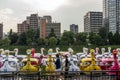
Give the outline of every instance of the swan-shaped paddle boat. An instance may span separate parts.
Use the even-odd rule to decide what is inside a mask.
[[[113,54],[114,62],[112,66],[107,69],[111,71],[106,73],[110,75],[116,75],[116,72],[114,72],[120,70],[120,66],[117,60],[117,56],[118,52],[117,50],[113,50]],[[120,72],[119,71],[119,73],[120,73]],[[120,75],[119,76],[120,78]]]
[[[58,52],[62,55],[60,56],[67,56],[65,55],[70,56],[70,52],[74,49],[71,48],[68,48],[68,51],[62,51]]]
[[[90,56],[90,54],[88,54],[88,48],[84,48],[84,54],[79,57],[79,61],[84,58],[89,58]]]
[[[53,72],[52,73],[55,71],[55,70],[54,57],[53,59],[52,54],[53,50],[51,49],[49,49],[48,52],[48,59],[46,61],[46,65],[47,63],[46,68],[45,70],[49,73]]]
[[[78,66],[78,60],[76,55],[73,55],[73,52],[75,52],[71,49],[69,49],[69,54],[68,58],[69,64],[69,69],[70,73],[73,73],[73,71],[80,71],[79,67]],[[62,59],[61,60],[61,64],[62,62],[61,68],[64,72],[65,70],[65,58],[64,58]],[[67,56],[67,55],[66,54],[66,56]]]
[[[33,48],[31,48],[31,57],[34,58],[38,58],[38,60],[40,56],[45,54],[44,53],[45,48],[41,48],[40,51],[41,49],[41,53],[35,53],[35,49]]]
[[[79,61],[83,58],[81,56],[85,54],[86,53],[86,49],[87,48],[83,47],[83,52],[76,53],[78,59]],[[83,57],[84,59],[84,56]]]
[[[27,58],[22,60],[22,64],[20,70],[21,71],[29,71],[34,72],[39,71],[39,67],[36,65],[38,64],[38,60],[33,58],[30,58],[31,52],[31,50],[29,48],[27,51]]]
[[[118,53],[117,56],[120,61],[120,48],[117,48]]]
[[[91,49],[90,51],[91,57],[89,58],[85,58],[81,60],[80,69],[80,70],[85,71],[86,71],[88,72],[83,72],[89,74],[88,70],[89,71],[95,70],[99,70],[100,72],[101,68],[96,64],[97,61],[94,56],[94,51],[95,53],[94,49]]]
[[[0,49],[0,69],[3,65],[3,59],[5,58],[2,57],[3,53],[3,49]]]
[[[99,54],[95,56],[98,61],[99,61],[104,58],[107,58],[109,56],[105,55],[105,48],[101,48],[101,50],[102,54]]]
[[[104,54],[109,57],[103,58],[97,62],[100,63],[98,64],[101,68],[102,70],[106,70],[110,67],[111,67],[114,61],[113,55],[111,53],[111,47],[108,47],[108,52]]]
[[[16,64],[16,68],[11,66],[9,62],[9,55],[10,51],[9,50],[5,50],[5,52],[4,52],[6,55],[6,57],[2,67],[0,68],[0,72],[1,70],[4,74],[4,72],[7,73],[11,72],[12,71],[17,71],[17,66]],[[15,63],[17,62],[12,61]]]
[[[72,56],[69,61],[70,63],[69,69],[70,73],[74,74],[73,73],[75,74],[76,72],[74,71],[80,71],[80,70],[77,63],[79,61],[73,57],[75,56]]]
[[[98,55],[99,55],[99,49],[100,48],[96,47],[95,52],[95,56]]]

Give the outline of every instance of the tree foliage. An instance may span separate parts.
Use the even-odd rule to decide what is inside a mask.
[[[51,31],[49,35],[49,38],[53,37],[57,38],[56,33],[55,35],[54,30],[55,29],[51,28]]]
[[[39,37],[39,30],[37,30],[29,29],[26,33],[26,39],[27,45],[36,45],[38,43],[36,43]]]
[[[5,39],[0,39],[0,46],[6,46],[6,47],[10,45],[10,41],[11,42],[9,38],[3,38]]]
[[[50,39],[49,37],[49,45],[51,46],[55,46],[57,43],[57,39],[55,37],[51,37]]]
[[[81,45],[85,45],[86,44],[87,34],[88,33],[84,33],[83,32],[76,34],[76,40],[77,44]]]
[[[102,39],[106,40],[107,39],[107,35],[108,35],[106,27],[103,27],[99,29],[99,34]]]
[[[18,39],[17,44],[22,45],[26,45],[27,41],[26,43],[26,33],[25,32],[20,34]]]
[[[108,35],[108,39],[109,45],[113,45],[114,43],[113,37],[113,33],[111,32],[109,32]]]
[[[65,31],[63,34],[62,38],[61,39],[61,44],[62,44],[65,45],[63,44],[70,45],[74,44],[74,33],[71,31]]]
[[[10,39],[11,43],[10,44],[12,45],[17,43],[18,37],[17,33],[13,33],[9,39]]]
[[[36,41],[37,45],[45,45],[45,40],[41,38],[38,38]]]
[[[118,31],[114,34],[113,39],[115,40],[113,40],[115,45],[119,45],[120,43],[120,35]]]
[[[11,42],[10,41],[10,45],[16,44],[18,37],[17,33],[11,31],[13,30],[11,28],[8,36],[8,38],[9,38]]]
[[[91,32],[89,35],[89,40],[91,44],[99,46],[104,45],[103,40],[100,35],[99,35],[95,33]]]

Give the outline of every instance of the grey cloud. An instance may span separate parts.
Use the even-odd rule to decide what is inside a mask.
[[[102,0],[66,0],[67,2],[67,4],[65,4],[62,6],[54,10],[48,11],[41,10],[38,8],[36,8],[26,3],[21,1],[22,0],[0,0],[0,9],[3,9],[8,8],[14,11],[15,12],[8,17],[11,19],[11,22],[8,22],[8,25],[6,21],[5,26],[6,27],[13,28],[10,26],[14,26],[14,30],[16,30],[17,24],[18,23],[20,23],[26,19],[26,16],[28,16],[32,13],[39,13],[40,16],[46,15],[50,15],[52,16],[54,21],[61,22],[62,26],[62,30],[67,29],[65,30],[69,30],[69,25],[73,23],[78,24],[81,32],[82,30],[83,32],[83,16],[87,13],[85,12],[92,11],[102,11]],[[7,31],[9,30],[4,30]]]

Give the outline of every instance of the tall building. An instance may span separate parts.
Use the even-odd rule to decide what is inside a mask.
[[[59,23],[47,23],[46,26],[46,37],[48,37],[51,32],[51,29],[54,29],[54,33],[56,34],[57,38],[60,38],[61,36],[61,24]]]
[[[27,18],[27,19],[29,23],[29,28],[35,30],[39,29],[40,27],[40,16],[39,18],[38,14],[32,14],[28,17]]]
[[[28,21],[25,21],[20,24],[17,24],[18,35],[19,34],[20,34],[24,32],[28,31],[29,27]]]
[[[0,23],[0,38],[4,37],[3,36],[3,25],[4,24]]]
[[[71,25],[70,26],[70,31],[71,31],[75,34],[79,33],[78,32],[78,25],[73,24]]]
[[[84,32],[93,32],[98,33],[100,28],[103,26],[103,13],[101,12],[88,12],[84,17]]]
[[[46,37],[46,19],[42,18],[40,21],[40,38],[45,39]]]
[[[43,16],[44,19],[46,19],[46,23],[52,23],[52,17],[48,15],[49,16]]]
[[[104,26],[107,27],[108,31],[111,32],[116,33],[114,32],[119,31],[120,33],[120,0],[103,0],[103,14],[104,22]]]
[[[50,33],[52,28],[53,30],[54,28],[55,35],[56,33],[57,38],[60,38],[61,34],[61,24],[59,23],[53,23],[52,21],[52,17],[47,15],[48,16],[44,16],[42,17],[38,16],[38,14],[32,14],[26,18],[28,19],[22,23],[17,25],[18,33],[19,34],[25,32],[29,29],[37,30],[37,28],[40,32],[39,33],[39,37],[43,39],[44,39],[49,36]]]

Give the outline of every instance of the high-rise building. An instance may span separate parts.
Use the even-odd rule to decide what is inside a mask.
[[[104,26],[107,27],[108,31],[111,32],[116,33],[114,32],[119,31],[120,33],[120,0],[103,0],[103,14],[104,22]]]
[[[100,28],[103,26],[103,13],[101,12],[88,12],[84,17],[84,32],[93,32],[98,33]]]
[[[46,37],[48,37],[51,32],[51,29],[54,29],[54,33],[56,34],[57,38],[60,38],[61,36],[61,24],[59,23],[46,23]]]
[[[17,25],[18,34],[20,34],[24,32],[28,31],[29,27],[28,21],[26,21],[22,22],[22,23]]]
[[[29,23],[29,28],[35,30],[39,29],[40,27],[40,16],[39,18],[38,14],[32,14],[28,17],[27,18],[27,19]]]
[[[46,23],[52,23],[52,17],[50,16],[43,16],[44,19],[46,19]]]
[[[46,19],[42,18],[40,21],[40,38],[45,39],[46,37]]]
[[[71,25],[70,26],[70,31],[71,31],[75,34],[79,33],[78,32],[78,25],[73,24]]]
[[[44,39],[49,36],[49,35],[51,31],[51,29],[54,29],[54,33],[56,34],[57,38],[60,38],[61,34],[61,24],[59,23],[53,23],[52,21],[52,17],[50,16],[45,16],[41,17],[37,15],[39,14],[32,14],[28,17],[26,18],[28,19],[21,24],[18,24],[17,30],[18,28],[18,34],[25,32],[29,29],[37,30],[41,31],[39,33],[39,37],[43,39]]]
[[[3,25],[4,24],[0,23],[0,38],[4,37],[3,36]]]

